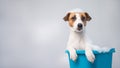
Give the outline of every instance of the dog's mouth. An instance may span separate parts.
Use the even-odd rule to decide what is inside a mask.
[[[78,31],[81,31],[83,29],[81,28],[77,28]]]

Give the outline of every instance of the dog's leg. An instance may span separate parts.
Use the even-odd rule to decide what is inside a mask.
[[[70,55],[70,59],[73,59],[71,60],[76,61],[77,57],[76,50],[72,47],[67,48],[68,52],[69,50]]]
[[[88,46],[85,48],[85,54],[88,60],[93,63],[95,59],[95,57],[93,53],[91,48]]]

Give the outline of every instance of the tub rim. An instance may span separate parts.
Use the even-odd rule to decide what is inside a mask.
[[[110,53],[114,53],[115,52],[115,48],[111,48],[111,50],[110,48],[108,52],[101,52],[94,50],[92,50],[94,54],[99,54]],[[85,54],[85,50],[76,50],[76,53],[79,54]],[[64,50],[66,51],[64,52],[69,54],[69,51],[68,50]]]

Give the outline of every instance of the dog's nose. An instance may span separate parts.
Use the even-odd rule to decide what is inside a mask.
[[[78,26],[78,28],[82,28],[84,26],[80,23],[76,26]]]

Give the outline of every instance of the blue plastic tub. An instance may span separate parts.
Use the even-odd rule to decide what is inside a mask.
[[[66,50],[67,55],[68,53],[69,60],[70,68],[112,68],[112,55],[115,51],[114,47],[113,49],[112,47],[109,52],[106,52],[102,53],[104,52],[99,53],[98,51],[93,51],[94,55],[95,53],[95,58],[96,58],[94,62],[94,63],[89,62],[86,57],[85,55],[85,51],[83,50],[77,50],[76,52],[78,55],[78,57],[75,63],[74,61],[70,59],[70,56],[69,51]]]

